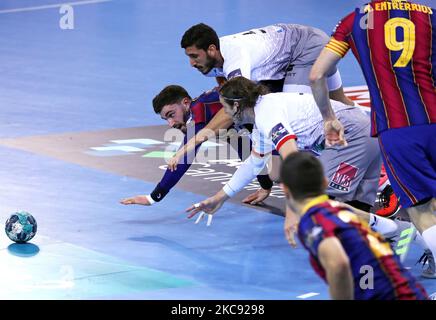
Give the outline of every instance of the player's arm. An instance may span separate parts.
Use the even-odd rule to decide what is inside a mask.
[[[200,144],[209,139],[218,135],[220,129],[227,129],[234,123],[231,117],[225,113],[223,108],[218,111],[208,124],[186,143],[183,148],[179,149],[177,152],[167,165],[170,170],[177,170],[177,165],[180,160],[184,155],[189,153],[193,150]]]
[[[284,229],[285,237],[290,245],[294,248],[296,248],[297,247],[297,243],[295,239],[295,234],[298,230],[299,216],[293,212],[287,204],[286,205],[285,220],[284,225]]]
[[[346,55],[350,47],[349,42],[354,23],[355,13],[353,12],[341,20],[336,27],[331,38],[315,62],[311,70],[309,77],[311,84],[312,92],[322,115],[324,120],[327,121],[333,120],[336,118],[330,102],[327,84],[327,77],[333,74],[340,59]]]
[[[294,234],[297,232],[297,228],[299,220],[297,216],[292,211],[286,203],[286,212],[284,226],[284,230],[285,236],[288,242],[294,249],[297,245]],[[281,145],[278,151],[282,159],[284,159],[292,153],[298,152],[297,144],[296,143],[295,138],[290,138]]]
[[[152,193],[148,195],[139,195],[127,198],[120,201],[123,204],[129,204],[152,205],[153,203],[161,201],[169,192],[179,181],[190,167],[192,162],[186,159],[177,165],[177,170],[173,171],[167,168],[160,182],[156,186]],[[196,133],[200,131],[205,127],[204,123],[200,123],[195,125],[194,129]],[[186,157],[189,158],[194,158],[198,151],[201,143],[194,148],[194,157]],[[184,139],[179,149],[186,145],[187,141],[187,136],[185,135]]]
[[[346,145],[343,125],[337,119],[331,106],[326,78],[332,74],[341,58],[344,57],[350,48],[349,42],[354,22],[355,14],[354,12],[342,19],[335,29],[333,34],[329,42],[323,50],[313,66],[309,77],[313,95],[325,122],[324,126],[326,146],[339,145]]]
[[[327,76],[332,68],[333,70],[341,57],[337,54],[326,48],[323,50],[313,66],[311,70],[310,77],[312,92],[315,100],[324,120],[324,125],[326,144],[327,146],[338,145],[346,145],[346,141],[344,135],[344,128],[340,121],[336,117],[329,98],[329,93],[327,85]]]
[[[270,154],[263,156],[252,150],[251,154],[236,171],[228,183],[218,192],[213,196],[201,202],[197,205],[194,205],[185,210],[190,213],[187,218],[191,218],[201,211],[211,214],[215,213],[224,203],[227,200],[232,197],[240,191],[254,179],[262,170],[265,166],[269,158]]]
[[[312,68],[309,76],[311,84],[312,92],[315,100],[325,121],[334,120],[336,117],[330,103],[329,92],[327,84],[327,78],[331,71],[336,68],[336,65],[342,57],[326,48],[322,50],[320,55],[314,64]]]
[[[339,240],[335,237],[328,237],[321,241],[318,247],[318,258],[326,273],[326,277],[329,288],[331,298],[335,300],[350,300],[354,299],[354,283],[349,260],[347,255]]]
[[[287,140],[287,141],[283,143],[278,151],[282,159],[286,159],[286,157],[295,152],[298,152],[298,149],[295,138],[291,138]]]

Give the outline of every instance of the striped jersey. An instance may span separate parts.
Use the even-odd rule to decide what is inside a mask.
[[[356,57],[363,71],[370,92],[372,111],[371,117],[373,137],[387,129],[427,124],[436,123],[436,19],[435,10],[427,6],[398,0],[386,1],[373,1],[354,11],[339,22],[326,48],[331,51],[343,57],[350,48]]]
[[[220,104],[219,98],[218,87],[204,93],[198,97],[192,100],[190,107],[191,116],[188,122],[191,120],[195,122],[196,125],[201,123],[206,124],[210,122],[210,121],[215,115],[222,107],[221,102]]]
[[[400,300],[404,299],[417,300],[427,299],[427,294],[421,285],[417,283],[410,273],[401,263],[398,256],[394,254],[389,244],[381,235],[372,231],[366,222],[362,220],[350,210],[344,207],[338,202],[329,200],[327,195],[322,195],[309,202],[303,210],[304,214],[301,218],[298,228],[298,236],[304,247],[309,251],[311,265],[319,276],[326,281],[326,273],[321,264],[318,257],[318,249],[321,242],[328,237],[336,237],[340,242],[349,260],[354,283],[354,299],[359,300]],[[368,277],[371,277],[371,284]]]
[[[193,131],[189,130],[184,139],[180,147],[186,144],[190,138],[204,128],[222,107],[219,98],[218,88],[213,89],[204,93],[197,98],[193,99],[190,106],[190,116],[186,123],[193,126]],[[192,162],[186,160],[186,155],[184,160],[177,165],[177,170],[173,171],[167,169],[164,175],[150,195],[153,200],[157,202],[162,200],[168,193],[179,181],[190,167]],[[196,154],[201,145],[201,144],[196,147],[194,153]]]

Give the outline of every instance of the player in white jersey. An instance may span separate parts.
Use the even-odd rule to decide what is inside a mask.
[[[217,34],[210,26],[200,23],[187,30],[182,37],[181,44],[190,60],[191,65],[207,76],[222,77],[228,80],[239,75],[257,82],[265,82],[272,92],[284,91],[289,92],[311,92],[309,78],[311,67],[329,40],[327,34],[320,29],[296,24],[276,24],[218,38]],[[353,105],[352,101],[345,96],[339,71],[335,68],[330,74],[328,84],[331,98],[342,102],[346,104]]]
[[[369,117],[358,109],[332,100],[333,107],[338,116],[345,124],[345,135],[349,144],[345,147],[325,147],[324,143],[325,139],[323,132],[323,120],[312,95],[305,93],[273,93],[267,94],[264,87],[242,77],[237,77],[227,82],[220,90],[220,100],[227,114],[231,115],[235,123],[253,123],[255,127],[252,134],[253,148],[251,155],[238,169],[228,183],[214,196],[189,208],[190,217],[201,211],[212,214],[218,210],[226,200],[241,190],[246,185],[251,182],[267,163],[272,151],[276,149],[282,158],[294,152],[301,151],[307,151],[319,155],[329,182],[327,194],[336,199],[350,204],[355,207],[368,211],[375,201],[381,164],[381,157],[377,140],[368,136],[370,125]],[[383,222],[389,224],[387,232],[391,231],[397,227],[393,221],[379,217]],[[369,222],[375,217],[368,214],[363,215]]]
[[[329,37],[321,30],[307,26],[292,24],[277,24],[219,38],[215,31],[207,25],[201,23],[192,27],[184,33],[180,44],[189,57],[191,65],[207,76],[213,76],[224,81],[217,81],[221,84],[226,80],[237,76],[241,76],[266,85],[271,92],[289,91],[296,92],[311,92],[309,80],[309,73],[314,62],[323,48],[329,42]],[[222,109],[214,117],[208,125],[186,144],[184,148],[179,150],[169,162],[168,166],[170,170],[175,170],[178,163],[185,153],[191,152],[200,143],[217,134],[219,130],[228,127],[231,120]],[[353,105],[352,101],[345,96],[339,71],[335,68],[329,78],[329,86],[332,99],[344,102],[346,104]],[[264,190],[259,190],[254,196],[249,198],[247,202],[258,202],[264,200],[270,193]]]

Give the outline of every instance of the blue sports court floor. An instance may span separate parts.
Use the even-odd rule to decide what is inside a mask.
[[[62,2],[57,0],[1,0],[0,5],[0,182],[0,221],[5,221],[12,212],[23,209],[33,214],[38,222],[38,233],[29,244],[15,245],[3,234],[0,238],[0,299],[328,299],[327,288],[311,269],[306,252],[302,248],[290,249],[283,235],[283,217],[277,214],[277,204],[282,196],[276,188],[274,197],[266,201],[271,207],[258,208],[240,204],[238,200],[226,203],[209,228],[186,218],[185,208],[216,192],[231,168],[231,163],[194,165],[193,170],[162,202],[151,207],[123,206],[118,201],[124,197],[151,192],[163,173],[164,156],[172,145],[163,139],[164,122],[152,112],[151,99],[167,84],[181,84],[194,96],[215,86],[214,80],[202,76],[190,66],[179,44],[183,32],[193,24],[204,22],[214,27],[220,36],[279,22],[306,24],[318,27],[329,33],[342,16],[364,1],[316,0],[246,0],[162,1],[140,0],[79,0],[70,3],[74,11],[74,30],[60,29]],[[351,53],[340,65],[344,86],[363,86],[364,80]],[[422,251],[414,245],[405,263],[419,279],[420,267],[415,264]],[[436,280],[420,279],[430,294],[436,291]],[[205,185],[201,193],[191,191],[192,184]],[[435,6],[435,0],[420,1]],[[222,179],[212,176],[219,171]]]

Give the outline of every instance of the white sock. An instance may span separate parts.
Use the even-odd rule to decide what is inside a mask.
[[[414,239],[413,240],[420,246],[425,250],[425,249],[429,249],[421,234],[417,231]]]
[[[369,226],[370,224],[371,229],[383,235],[385,235],[396,231],[398,227],[396,223],[393,220],[379,216],[377,216],[374,214],[370,213]]]
[[[431,227],[422,232],[422,237],[430,250],[432,251],[434,257],[436,257],[436,225],[435,225]]]

